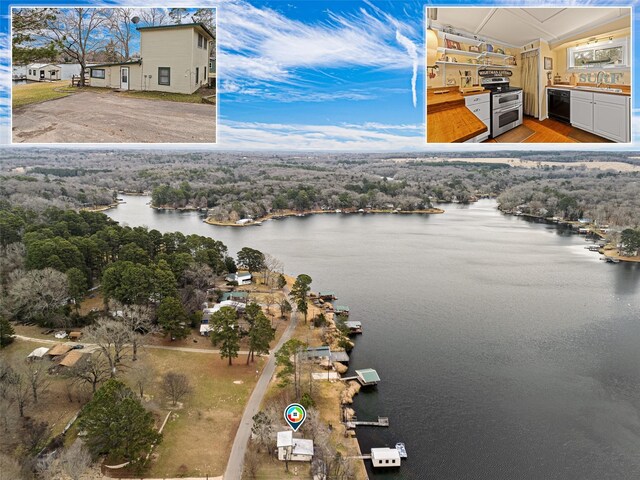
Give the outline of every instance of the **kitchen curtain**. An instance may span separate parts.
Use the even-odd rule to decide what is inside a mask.
[[[521,53],[522,71],[523,103],[523,114],[538,118],[538,109],[539,105],[538,98],[538,85],[539,77],[538,73],[539,59],[539,52],[538,49]]]

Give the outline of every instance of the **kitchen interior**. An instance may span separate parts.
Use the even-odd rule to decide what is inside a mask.
[[[631,139],[631,7],[565,7],[561,8],[523,7],[474,8],[470,7],[426,8],[426,42],[427,46],[426,83],[427,143],[629,143]]]

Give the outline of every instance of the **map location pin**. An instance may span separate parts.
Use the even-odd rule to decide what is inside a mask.
[[[285,408],[284,415],[285,420],[293,430],[295,433],[304,422],[306,418],[306,411],[302,405],[295,403],[289,405]]]

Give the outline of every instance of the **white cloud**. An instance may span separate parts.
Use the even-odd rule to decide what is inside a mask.
[[[319,78],[322,72],[361,67],[377,70],[413,70],[413,85],[417,71],[418,49],[408,36],[416,36],[415,22],[420,23],[418,19],[405,23],[398,21],[371,4],[367,4],[356,12],[347,14],[327,11],[325,19],[307,22],[292,19],[273,9],[256,7],[243,0],[228,0],[220,3],[218,15],[219,23],[219,37],[218,70],[222,90],[226,88],[225,83],[232,82],[231,90],[244,82],[258,80],[272,84],[303,86],[312,92],[323,83]],[[255,95],[265,90],[257,86],[252,90]],[[313,81],[308,79],[309,72],[317,72]],[[341,79],[332,78],[332,85]]]
[[[399,30],[396,33],[396,38],[399,43],[404,46],[408,54],[412,60],[413,66],[413,74],[411,80],[412,94],[412,98],[414,107],[418,106],[417,105],[417,101],[416,86],[418,66],[418,54],[416,45],[413,42],[403,35],[402,35]]]
[[[424,144],[424,136],[414,129],[410,129],[411,135],[399,134],[407,131],[407,126],[379,125],[370,124],[354,125],[298,125],[246,122],[225,121],[220,123],[218,130],[221,148],[232,148],[236,150],[287,150],[360,151],[411,151],[420,149]]]

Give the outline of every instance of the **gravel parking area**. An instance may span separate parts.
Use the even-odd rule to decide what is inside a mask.
[[[14,143],[216,143],[216,106],[208,104],[199,104],[130,98],[112,93],[81,92],[62,98],[19,108],[13,111],[12,138]]]

